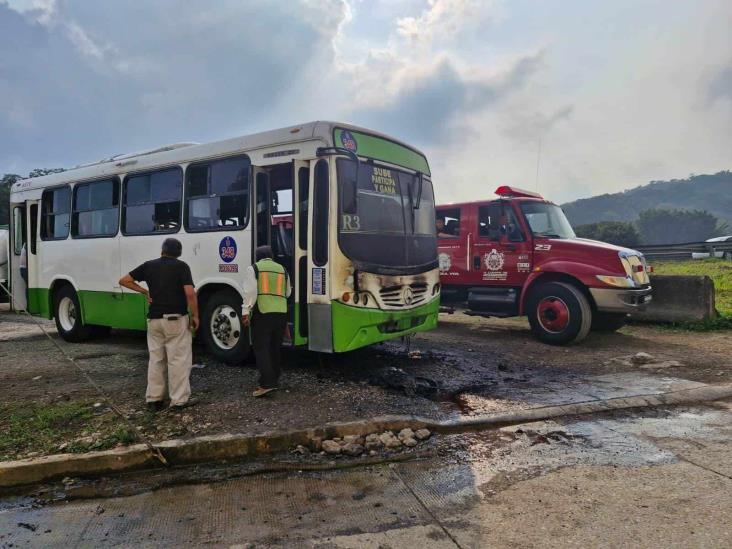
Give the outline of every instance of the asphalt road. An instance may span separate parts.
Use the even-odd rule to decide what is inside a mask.
[[[149,490],[144,473],[106,480],[104,493],[126,493],[122,497],[98,497],[88,492],[85,498],[45,505],[28,498],[4,499],[0,513],[0,547],[186,546],[195,545],[250,547],[588,547],[728,547],[732,529],[732,402],[712,406],[651,410],[642,415],[626,413],[602,417],[575,417],[435,440],[429,457],[414,461],[325,471],[239,476],[216,482],[197,482],[196,468],[182,474],[175,485]]]

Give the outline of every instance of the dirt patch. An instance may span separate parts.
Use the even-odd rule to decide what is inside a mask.
[[[623,373],[673,380],[678,378],[717,383],[732,381],[729,352],[732,336],[727,332],[692,333],[663,331],[647,327],[630,326],[615,334],[591,335],[584,343],[571,347],[552,347],[535,341],[523,320],[497,320],[442,314],[440,329],[414,337],[410,346],[398,340],[343,355],[322,355],[305,351],[285,351],[281,389],[268,398],[254,399],[250,396],[259,376],[252,362],[233,367],[213,360],[199,347],[194,348],[195,362],[204,367],[193,369],[191,380],[193,392],[200,402],[182,413],[148,413],[144,401],[147,361],[144,333],[115,331],[107,337],[82,344],[59,343],[109,396],[130,422],[125,424],[105,406],[93,408],[94,403],[106,404],[93,387],[26,318],[0,311],[0,385],[5,389],[0,396],[0,429],[8,429],[10,412],[31,405],[43,410],[66,405],[92,407],[92,418],[76,423],[39,445],[31,438],[9,445],[12,449],[0,452],[4,459],[25,457],[36,452],[48,453],[68,451],[77,447],[102,448],[132,439],[156,441],[224,433],[256,433],[278,430],[288,430],[389,414],[413,414],[444,419],[472,413],[490,413],[591,398],[596,394],[587,390],[587,383],[602,382],[602,395],[625,384]],[[622,359],[639,352],[649,353],[653,360],[641,365]],[[569,396],[569,388],[583,388],[577,396]]]
[[[720,383],[732,381],[732,330],[696,332],[655,327],[650,325],[629,325],[614,333],[592,333],[581,344],[565,347],[557,347],[541,343],[532,337],[526,318],[490,319],[468,316],[458,312],[452,315],[440,315],[440,329],[425,336],[433,344],[455,345],[459,337],[460,347],[485,357],[501,356],[500,360],[509,365],[511,372],[531,372],[529,366],[547,367],[568,372],[603,374],[637,370],[639,365],[634,364],[626,365],[617,359],[641,352],[650,354],[660,367],[656,369],[650,364],[643,370],[706,383]]]

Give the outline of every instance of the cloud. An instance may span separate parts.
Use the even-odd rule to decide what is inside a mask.
[[[491,76],[481,76],[459,70],[448,56],[444,56],[428,67],[402,66],[394,70],[392,75],[387,74],[379,94],[374,89],[373,94],[381,99],[380,104],[372,104],[354,111],[353,117],[368,124],[399,135],[405,139],[417,141],[424,145],[432,145],[454,139],[466,131],[466,118],[479,114],[482,110],[521,89],[541,65],[541,53],[519,59],[504,72]]]
[[[0,1],[0,28],[5,42],[0,57],[0,89],[5,105],[0,114],[0,164],[5,170],[53,165],[67,166],[121,152],[186,140],[208,141],[296,122],[298,99],[311,80],[315,64],[333,65],[332,39],[345,5],[335,0],[327,4],[311,2],[273,4],[265,1],[241,3],[229,0],[218,2],[215,10],[192,10],[186,1],[164,0],[142,10],[138,4],[125,2],[41,4],[10,6]]]
[[[692,3],[651,0],[514,2],[466,0],[293,0],[289,2],[218,0],[215,4],[185,0],[158,0],[154,2],[46,0],[0,0],[0,99],[0,171],[26,172],[33,167],[64,166],[177,141],[209,141],[318,118],[351,121],[405,139],[428,154],[439,200],[467,200],[489,195],[495,183],[536,187],[558,201],[635,186],[646,181],[728,169],[732,138],[732,71],[730,64],[729,0],[702,0]],[[536,172],[538,140],[542,139],[539,178]]]
[[[413,42],[431,42],[438,33],[450,34],[459,31],[469,18],[481,12],[478,2],[471,0],[429,0],[427,9],[416,17],[411,16],[400,18],[396,21],[398,35]]]
[[[708,89],[708,96],[711,101],[724,100],[732,100],[732,62],[730,65],[723,68],[714,75]]]

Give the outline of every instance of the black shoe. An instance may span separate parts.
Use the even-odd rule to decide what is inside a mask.
[[[164,402],[162,401],[154,401],[150,402],[147,402],[147,411],[155,413],[161,411],[164,407]]]
[[[198,404],[198,400],[194,398],[190,398],[189,400],[184,403],[180,404],[174,405],[169,406],[168,410],[172,412],[179,412],[187,408],[194,406]]]

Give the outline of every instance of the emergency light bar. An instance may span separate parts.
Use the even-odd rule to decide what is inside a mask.
[[[537,193],[510,186],[500,186],[495,190],[495,194],[501,196],[505,196],[522,197],[543,199],[543,197]]]

